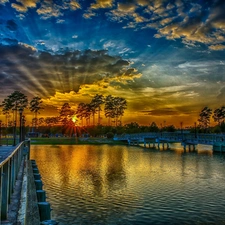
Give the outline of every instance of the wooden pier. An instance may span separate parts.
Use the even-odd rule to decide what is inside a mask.
[[[223,134],[199,134],[187,133],[165,132],[160,132],[156,133],[146,133],[128,134],[124,134],[120,136],[116,136],[113,140],[120,140],[127,141],[129,145],[137,145],[144,144],[144,147],[154,148],[162,146],[163,149],[169,149],[171,143],[181,143],[181,144],[186,152],[187,148],[189,150],[196,150],[198,144],[209,145],[211,145],[214,152],[225,152],[225,135]]]

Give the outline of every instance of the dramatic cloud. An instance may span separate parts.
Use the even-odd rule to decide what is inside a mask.
[[[72,10],[76,10],[81,8],[80,4],[75,0],[70,0],[62,1],[62,6],[59,2],[59,4],[57,4],[53,1],[30,0],[17,0],[17,3],[12,3],[12,7],[21,13],[25,13],[31,8],[36,8],[38,14],[42,16],[43,19],[47,19],[53,17],[58,17],[63,15],[64,14],[63,11],[67,9]]]
[[[66,52],[63,54],[53,55],[47,52],[42,52],[38,53],[35,49],[27,45],[21,44],[13,47],[7,46],[0,46],[0,62],[1,70],[0,74],[1,78],[0,85],[7,85],[8,89],[12,90],[15,89],[23,89],[30,94],[36,94],[47,97],[54,94],[56,91],[61,92],[68,92],[73,91],[78,92],[81,85],[90,84],[97,84],[101,88],[105,88],[113,81],[125,82],[141,76],[135,68],[130,68],[130,63],[118,56],[111,56],[104,50],[95,51],[89,50],[83,51]]]
[[[30,8],[35,8],[37,4],[40,1],[38,0],[17,0],[17,3],[12,3],[12,7],[16,9],[17,11],[21,12],[25,12]]]
[[[111,8],[113,5],[113,1],[115,0],[96,0],[96,3],[92,3],[91,6],[92,9],[107,8]]]
[[[74,108],[79,101],[88,102],[97,93],[106,95],[125,96],[128,103],[128,108],[126,112],[127,121],[135,121],[147,124],[149,120],[161,123],[167,117],[166,121],[177,122],[179,117],[180,121],[197,121],[198,112],[206,105],[214,109],[224,100],[225,78],[224,74],[225,68],[225,0],[190,1],[186,0],[93,0],[89,1],[77,0],[58,1],[54,0],[1,0],[0,5],[0,101],[15,90],[19,90],[30,96],[38,95],[42,97],[45,104],[50,104],[54,106],[51,111],[69,100]]]
[[[7,25],[6,25],[9,30],[12,31],[16,31],[17,29],[17,24],[12,20],[8,20],[7,23]]]
[[[222,46],[225,42],[224,35],[225,19],[223,11],[225,5],[222,1],[218,1],[215,5],[213,1],[205,2],[203,6],[193,2],[185,2],[177,1],[175,5],[168,1],[161,1],[155,0],[153,1],[131,1],[128,3],[118,3],[116,8],[107,13],[110,20],[120,22],[124,22],[128,21],[126,26],[123,28],[144,29],[153,28],[157,30],[156,38],[160,38],[164,37],[169,40],[182,39],[183,43],[200,43],[208,45],[213,50],[221,50],[221,47],[212,47],[216,42],[218,46]],[[141,10],[144,14],[140,15]]]

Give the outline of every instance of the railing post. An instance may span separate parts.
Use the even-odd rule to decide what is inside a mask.
[[[10,191],[12,194],[14,186],[16,178],[15,169],[15,159],[13,156],[10,161],[11,161],[10,166],[11,164],[10,173],[11,173],[10,178]]]
[[[1,191],[1,220],[6,220],[7,218],[8,205],[9,191],[9,162],[8,162],[4,164],[2,168],[3,168],[2,172],[2,176]]]
[[[27,148],[28,146],[27,154],[27,158],[29,161],[30,157],[30,138],[27,142]]]
[[[0,199],[2,199],[2,187],[3,173],[3,169],[1,166],[0,171]],[[2,208],[2,201],[0,201],[0,213]],[[2,219],[1,214],[1,213],[0,214],[0,221],[2,220],[1,217]]]

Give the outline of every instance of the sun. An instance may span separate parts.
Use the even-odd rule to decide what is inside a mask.
[[[72,117],[72,120],[75,124],[77,122],[78,118],[76,116],[76,115]]]

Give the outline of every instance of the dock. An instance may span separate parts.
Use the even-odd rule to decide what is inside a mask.
[[[0,224],[7,225],[19,224],[23,225],[58,224],[53,220],[51,220],[51,210],[50,205],[47,201],[46,203],[45,192],[42,188],[42,185],[37,187],[36,183],[41,183],[41,177],[39,173],[38,179],[34,177],[37,170],[37,166],[33,160],[30,160],[30,140],[26,140],[14,146],[4,145],[0,145],[0,167],[1,171],[0,182]]]
[[[169,149],[171,143],[180,143],[183,147],[186,152],[186,149],[191,150],[191,149],[195,151],[197,149],[197,145],[201,144],[206,145],[211,145],[212,147],[213,152],[225,152],[225,134],[204,134],[188,133],[166,132],[153,132],[151,133],[145,133],[125,134],[114,137],[114,140],[127,141],[128,145],[134,145],[139,146],[137,145],[143,144],[145,148],[149,147],[150,148],[156,148],[156,145],[159,149],[161,145],[164,150],[164,148]]]

